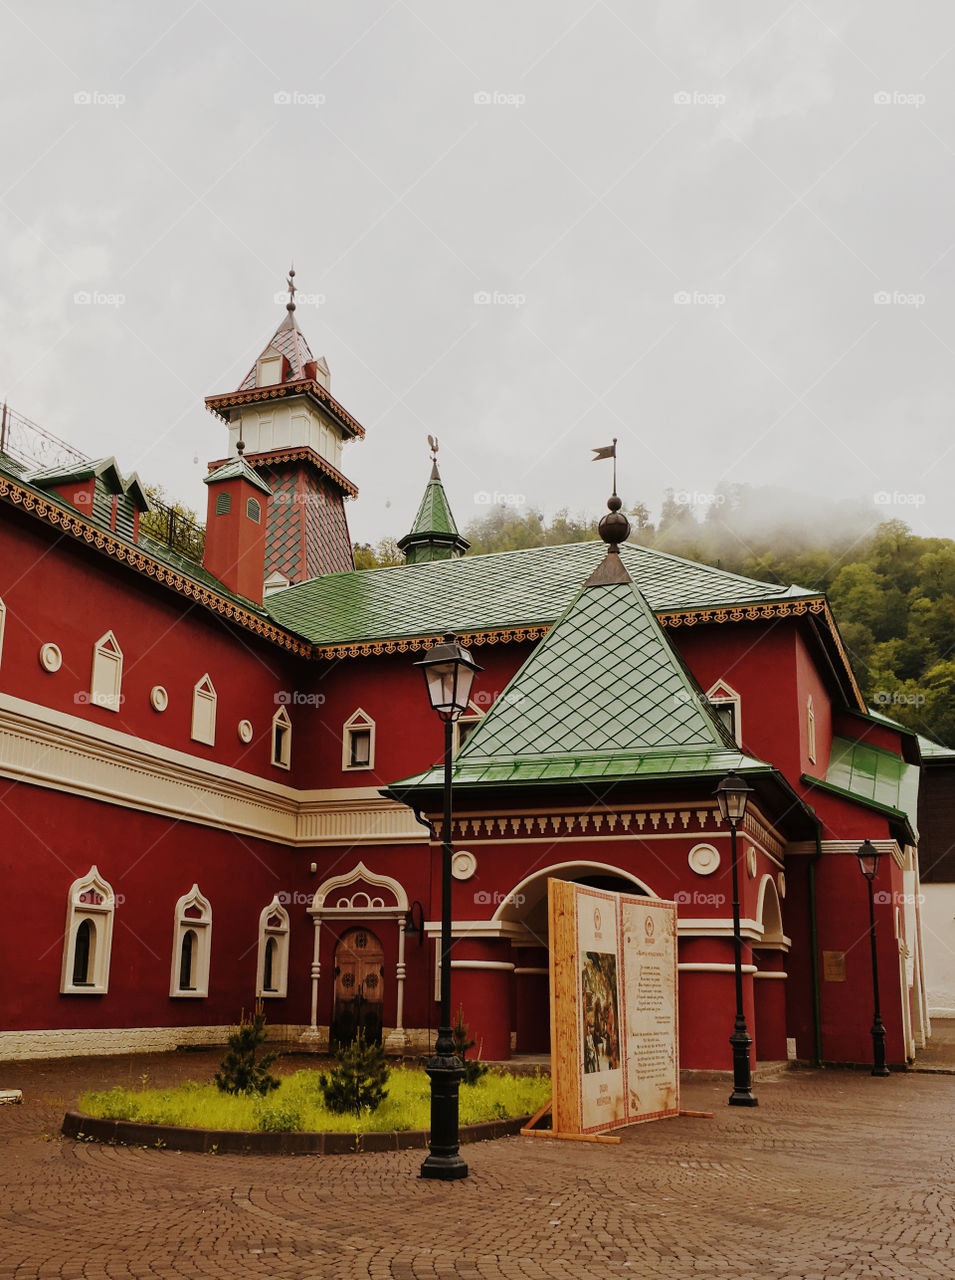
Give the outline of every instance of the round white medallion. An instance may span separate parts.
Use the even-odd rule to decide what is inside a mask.
[[[56,672],[61,667],[62,661],[62,655],[58,646],[52,643],[44,643],[39,650],[39,660],[42,667],[49,672]]]
[[[168,707],[168,693],[164,687],[157,685],[152,688],[149,696],[150,704],[155,711],[162,712]]]
[[[777,888],[780,899],[784,899],[786,895],[786,880],[784,871],[780,870],[777,875]]]
[[[702,843],[694,846],[688,854],[688,862],[691,869],[699,875],[708,876],[716,872],[720,865],[720,855],[717,849],[709,844]]]
[[[457,851],[452,858],[452,874],[455,879],[462,880],[468,880],[474,875],[477,865],[477,859],[473,853],[465,851]]]
[[[237,728],[237,734],[240,741],[245,744],[251,742],[253,735],[253,725],[247,718],[239,721]]]
[[[747,852],[746,859],[747,870],[749,878],[755,878],[757,867],[757,860],[755,848],[750,847]]]

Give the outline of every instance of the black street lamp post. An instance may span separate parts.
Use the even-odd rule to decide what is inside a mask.
[[[431,1130],[429,1142],[430,1153],[421,1166],[420,1177],[451,1180],[467,1177],[468,1168],[458,1149],[459,1085],[464,1073],[463,1064],[455,1052],[451,1023],[450,996],[452,821],[452,725],[468,708],[474,677],[479,669],[467,649],[447,637],[445,641],[433,647],[417,665],[423,669],[432,706],[444,723],[444,806],[442,830],[440,999],[439,1027],[435,1051],[426,1068],[431,1082]]]
[[[743,1006],[742,967],[742,951],[737,850],[737,827],[744,816],[751,787],[736,772],[730,772],[718,785],[716,793],[721,815],[730,824],[733,900],[734,955],[736,1009],[734,1031],[730,1038],[733,1056],[733,1091],[729,1099],[729,1105],[753,1107],[758,1105],[758,1100],[752,1092],[750,1053],[752,1039],[748,1033]]]
[[[891,1074],[886,1064],[885,1031],[880,1012],[879,987],[874,908],[874,881],[876,877],[881,854],[870,841],[866,840],[857,851],[861,871],[868,884],[869,913],[870,923],[869,929],[874,999],[874,1015],[871,1030],[873,1045],[873,1061],[872,1076],[885,1077]]]

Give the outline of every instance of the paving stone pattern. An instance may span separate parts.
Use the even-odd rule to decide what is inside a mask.
[[[0,1065],[0,1087],[23,1088],[24,1104],[0,1108],[0,1280],[120,1280],[125,1277],[261,1277],[426,1280],[592,1280],[610,1277],[799,1280],[955,1276],[955,1077],[911,1073],[880,1081],[858,1071],[793,1071],[758,1085],[759,1109],[729,1109],[723,1084],[694,1084],[684,1089],[684,1107],[715,1110],[715,1119],[677,1118],[626,1130],[620,1147],[512,1138],[465,1148],[472,1176],[455,1184],[419,1180],[420,1151],[344,1157],[208,1156],[77,1143],[57,1136],[64,1111],[90,1084],[137,1084],[144,1070],[153,1084],[210,1076],[218,1055],[202,1053]]]

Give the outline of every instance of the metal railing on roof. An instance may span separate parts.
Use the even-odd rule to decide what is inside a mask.
[[[20,414],[4,403],[0,409],[0,452],[30,471],[90,462],[89,457],[31,420]],[[200,562],[203,556],[205,529],[182,512],[150,495],[149,499],[151,511],[142,515],[139,527],[149,536],[185,556]]]

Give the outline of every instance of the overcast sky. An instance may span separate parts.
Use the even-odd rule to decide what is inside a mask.
[[[356,541],[407,532],[428,475],[426,434],[438,434],[445,484],[461,526],[484,510],[488,496],[598,514],[609,490],[609,463],[590,464],[590,449],[619,436],[621,496],[657,510],[667,485],[705,500],[722,479],[863,500],[923,533],[955,536],[953,398],[955,239],[955,6],[948,0],[659,0],[531,0],[475,4],[390,0],[347,4],[171,0],[155,5],[8,0],[3,4],[0,397],[90,455],[109,455],[204,512],[204,463],[225,453],[226,428],[203,409],[203,396],[235,388],[285,312],[277,297],[294,256],[301,329],[331,367],[333,392],[367,429],[366,441],[346,446],[344,470],[362,490],[348,512]]]

